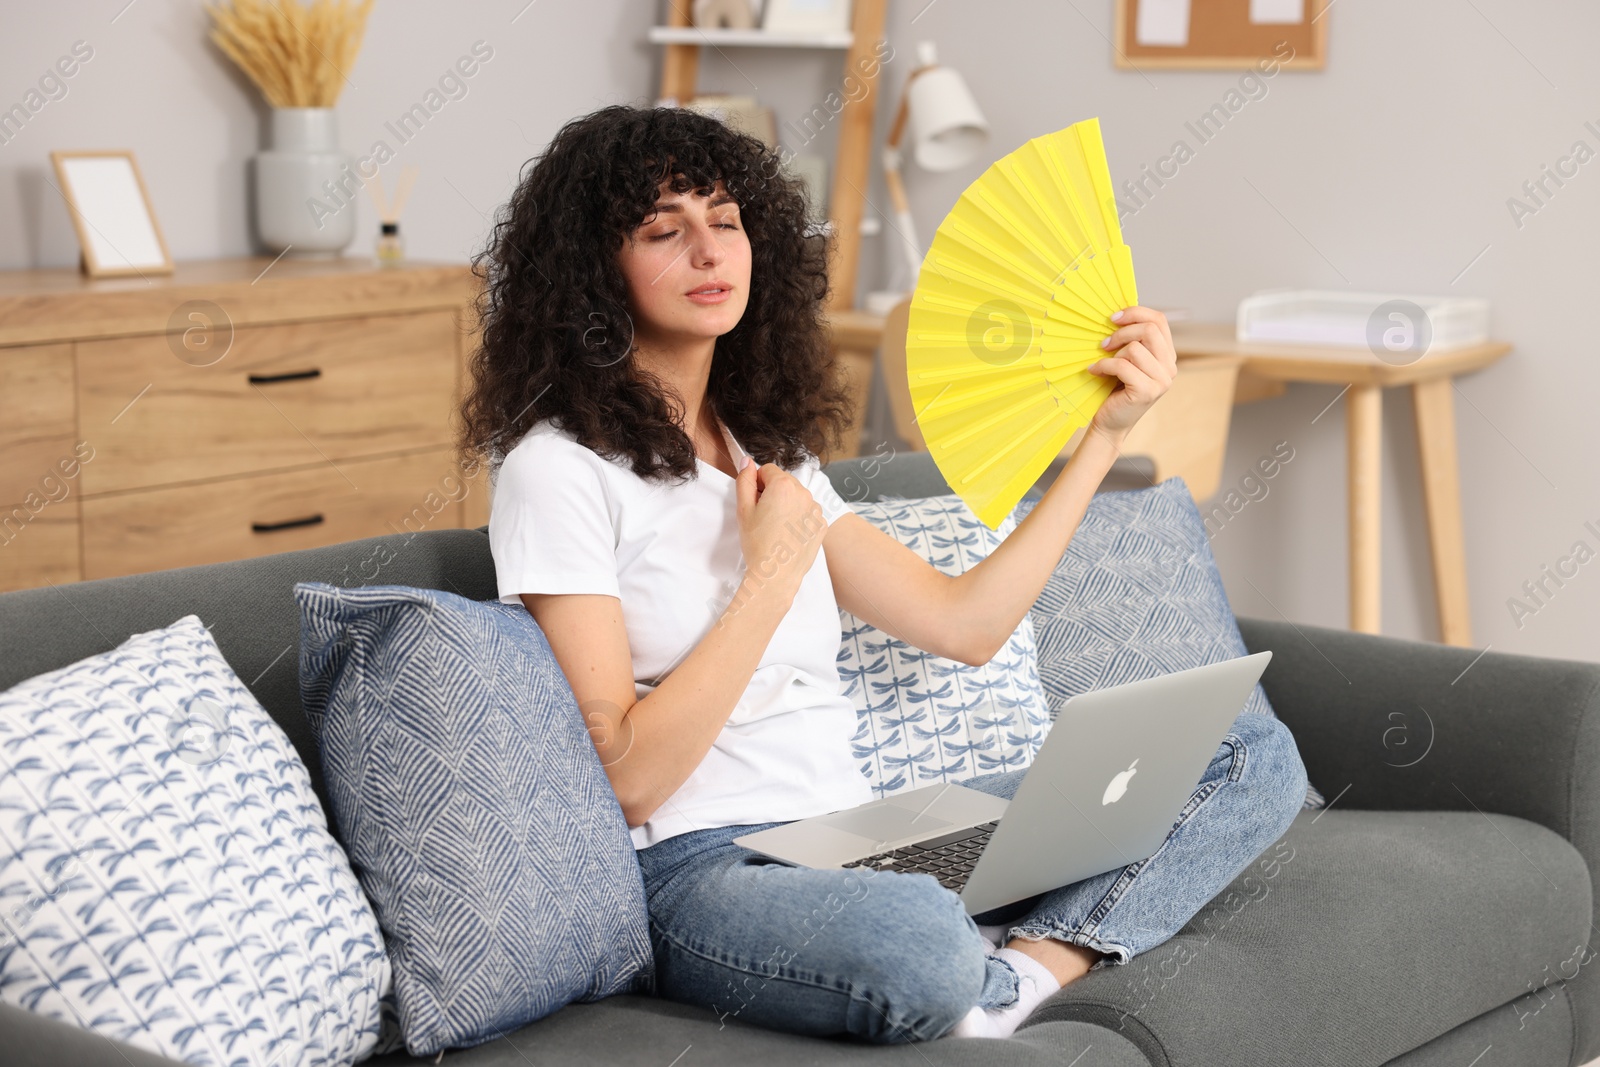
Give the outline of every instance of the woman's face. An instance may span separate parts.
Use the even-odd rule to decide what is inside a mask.
[[[748,304],[751,252],[738,207],[719,180],[709,197],[696,192],[672,193],[662,184],[654,212],[625,241],[618,260],[628,289],[635,338],[648,345],[669,346],[695,340],[713,340],[738,324]],[[714,285],[727,291],[710,299],[689,295]]]

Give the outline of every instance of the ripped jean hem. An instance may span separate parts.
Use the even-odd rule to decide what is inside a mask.
[[[1101,957],[1090,966],[1090,971],[1114,964],[1125,964],[1132,958],[1132,952],[1128,947],[1082,932],[1033,925],[1013,928],[1011,935],[1027,940],[1038,941],[1050,939],[1068,943],[1100,953]]]

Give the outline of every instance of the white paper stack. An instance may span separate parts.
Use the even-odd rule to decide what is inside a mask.
[[[1273,289],[1257,292],[1239,303],[1235,335],[1239,341],[1274,342],[1360,347],[1371,347],[1378,339],[1411,333],[1430,340],[1423,346],[1429,351],[1487,342],[1489,335],[1489,305],[1486,299],[1316,290]]]

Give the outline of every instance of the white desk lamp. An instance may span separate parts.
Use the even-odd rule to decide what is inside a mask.
[[[989,141],[989,127],[964,79],[953,69],[937,65],[934,42],[924,40],[917,45],[919,65],[909,74],[883,155],[885,178],[892,201],[896,228],[910,273],[913,288],[925,257],[917,239],[900,171],[901,155],[900,146],[908,120],[912,130],[912,158],[926,170],[937,172],[953,170],[970,162]],[[867,310],[885,314],[907,294],[903,292],[879,291],[868,295]]]

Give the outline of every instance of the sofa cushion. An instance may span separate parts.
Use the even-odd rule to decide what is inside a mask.
[[[394,967],[397,1006],[407,1048],[414,1056],[479,1044],[570,1003],[649,987],[653,974],[642,880],[624,817],[561,670],[536,622],[524,607],[404,586],[339,587],[304,581],[294,587],[302,615],[300,674],[305,711],[320,742],[324,773],[336,822],[382,925]]]
[[[1571,975],[1590,953],[1591,881],[1583,857],[1566,839],[1537,824],[1511,816],[1473,811],[1378,812],[1337,808],[1301,812],[1284,835],[1168,941],[1122,965],[1094,971],[1048,998],[1020,1029],[1052,1021],[1093,1021],[1135,1042],[1154,1065],[1230,1064],[1236,1067],[1347,1067],[1352,1064],[1382,1064],[1490,1010],[1504,1011],[1552,974]],[[1498,1062],[1544,1062],[1497,1048]]]
[[[378,924],[338,842],[332,837],[304,766],[285,735],[232,670],[199,617],[189,614],[162,629],[132,635],[115,648],[32,678],[0,694],[0,934],[0,997],[24,1008],[186,1062],[347,1064],[374,1053],[391,976]]]
[[[1039,673],[1053,720],[1073,695],[1248,655],[1213,556],[1204,524],[1185,482],[1175,476],[1145,489],[1097,493],[1031,611],[1038,648]],[[1263,687],[1255,685],[1242,711],[1274,714]],[[1321,793],[1308,782],[1306,808],[1320,808],[1324,802]],[[1025,498],[1013,512],[1019,524],[1039,501]]]
[[[841,609],[842,636],[837,665],[845,694],[856,704],[858,728],[851,742],[861,769],[881,797],[936,783],[962,781],[979,775],[1026,767],[1041,745],[1049,720],[1036,660],[1033,625],[1025,614],[1003,649],[986,664],[974,666],[920,650]],[[907,546],[946,575],[962,574],[983,560],[1014,529],[1015,517],[1007,516],[995,531],[975,516],[961,497],[953,495],[848,505],[855,513]]]

